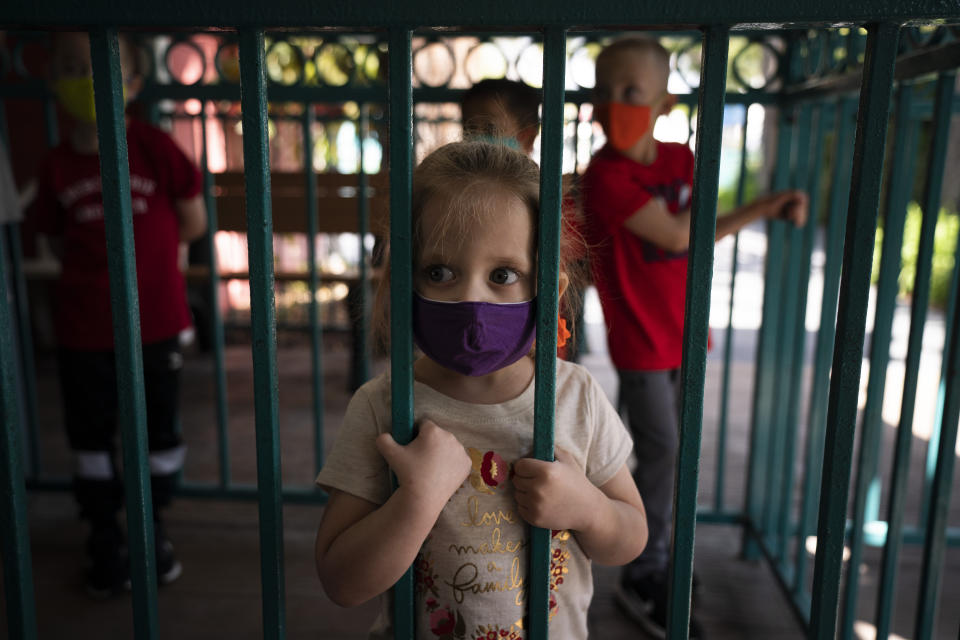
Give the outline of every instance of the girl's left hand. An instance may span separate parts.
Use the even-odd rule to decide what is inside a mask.
[[[525,457],[514,462],[514,479],[515,497],[521,517],[531,525],[554,530],[564,529],[581,530],[587,524],[599,499],[603,497],[602,492],[589,481],[572,456],[562,449],[557,449],[554,463]]]

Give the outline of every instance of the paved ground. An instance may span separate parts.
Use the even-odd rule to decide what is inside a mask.
[[[168,526],[186,569],[180,581],[159,592],[160,638],[261,638],[257,512],[255,503],[182,499],[169,512]],[[62,493],[34,492],[29,504],[40,638],[132,638],[132,617],[129,597],[94,604],[80,590],[83,530],[69,497]],[[704,584],[695,608],[712,638],[798,639],[803,636],[767,565],[739,560],[740,532],[730,525],[702,525],[697,528],[696,566]],[[287,633],[288,638],[361,639],[371,618],[371,606],[342,611],[327,601],[313,573],[312,545],[321,507],[292,505],[284,509]],[[279,354],[282,457],[285,485],[309,485],[313,473],[309,353],[297,339],[281,335]],[[188,481],[214,482],[217,474],[212,368],[207,357],[190,357],[184,375],[183,429],[191,450],[185,475]],[[236,482],[251,483],[255,480],[252,379],[249,347],[240,345],[227,350],[232,474]],[[736,333],[732,377],[732,398],[749,399],[753,382],[752,363],[756,317],[748,310],[762,295],[755,283],[758,265],[751,248],[752,235],[742,245],[743,280],[738,278]],[[70,467],[60,427],[59,398],[52,358],[40,359],[41,437],[45,473],[62,476]],[[701,504],[713,504],[719,381],[723,330],[713,329],[715,345],[708,364],[700,495]],[[617,570],[600,568],[596,572],[596,594],[589,618],[593,638],[616,640],[646,637],[616,609],[612,596]],[[740,401],[731,403],[725,505],[734,511],[742,505],[750,402]],[[346,388],[347,347],[340,339],[330,337],[325,348],[326,436],[332,438],[349,397]],[[919,567],[919,549],[907,548],[902,559],[894,630],[901,638],[911,638]],[[948,550],[937,637],[956,639],[960,616],[960,548]],[[871,624],[880,550],[869,548],[862,566],[857,636],[864,640],[873,637]],[[594,323],[589,330],[594,352],[584,361],[612,396],[615,392],[616,378],[603,351],[602,326]],[[922,398],[927,398],[939,374],[937,317],[933,316],[921,380]],[[725,324],[724,249],[720,246],[714,300],[714,326]],[[914,431],[912,495],[916,495],[925,447],[922,423]],[[895,371],[903,356],[896,352],[904,334],[902,322],[893,341],[894,361],[888,379],[888,397],[899,398]],[[897,407],[885,408],[884,455],[888,465]],[[950,525],[960,526],[960,489],[954,488]],[[920,400],[919,414],[928,409],[929,400]]]

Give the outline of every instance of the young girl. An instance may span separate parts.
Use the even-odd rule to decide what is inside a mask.
[[[448,144],[429,155],[413,173],[414,277],[413,334],[422,355],[414,362],[416,439],[402,447],[391,438],[390,374],[381,375],[360,388],[351,400],[336,441],[316,482],[331,493],[316,539],[316,567],[329,598],[343,606],[354,606],[386,593],[412,563],[415,567],[417,638],[522,638],[529,525],[552,529],[550,624],[552,638],[579,639],[587,638],[587,610],[592,594],[591,559],[602,564],[623,564],[638,556],[646,544],[647,530],[643,504],[625,463],[633,443],[600,387],[580,365],[557,361],[556,462],[532,460],[533,430],[536,239],[539,204],[539,167],[520,152],[480,141]],[[385,596],[371,638],[391,638],[389,601]],[[390,470],[396,474],[399,488],[391,494]],[[561,275],[561,295],[569,279]],[[381,318],[387,315],[380,295]]]

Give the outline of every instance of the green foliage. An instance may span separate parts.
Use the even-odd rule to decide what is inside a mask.
[[[930,295],[930,305],[938,307],[945,307],[949,296],[958,231],[960,231],[960,214],[941,209],[938,215],[938,220],[935,232]],[[900,295],[912,295],[917,264],[917,257],[922,219],[922,212],[917,202],[911,202],[908,207],[904,232],[904,239],[901,254],[901,268],[898,282]],[[872,282],[876,283],[879,276],[879,265],[883,234],[883,228],[878,228],[875,243]]]
[[[733,181],[730,185],[721,185],[718,194],[718,215],[722,215],[731,211],[736,207],[737,181]],[[748,161],[749,164],[744,187],[744,203],[748,203],[759,195],[758,172],[757,167],[753,166],[755,163]]]

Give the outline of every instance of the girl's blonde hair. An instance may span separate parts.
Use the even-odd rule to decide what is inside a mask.
[[[517,197],[529,211],[533,238],[537,237],[540,206],[540,173],[538,165],[523,153],[501,144],[472,140],[446,144],[429,154],[415,169],[412,176],[411,218],[413,260],[415,265],[427,236],[451,239],[452,248],[467,240],[468,221],[481,220],[485,212],[504,191]],[[376,343],[385,353],[389,348],[390,252],[388,247],[375,301],[373,329]],[[436,229],[422,229],[422,214],[427,204],[436,198],[443,198],[447,205]],[[565,266],[565,239],[561,239],[561,271],[567,273],[571,281],[568,287],[580,285]],[[580,296],[563,296],[568,299]]]

